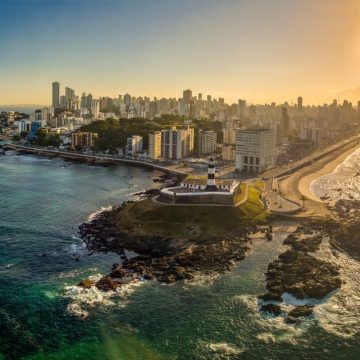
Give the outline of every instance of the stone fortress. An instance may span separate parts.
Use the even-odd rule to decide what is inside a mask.
[[[240,181],[233,179],[226,179],[216,178],[215,163],[214,159],[211,156],[208,163],[208,174],[204,176],[199,176],[189,175],[183,180],[179,186],[173,187],[163,188],[157,199],[157,201],[169,204],[210,205],[220,205],[235,206],[235,194],[240,191]]]

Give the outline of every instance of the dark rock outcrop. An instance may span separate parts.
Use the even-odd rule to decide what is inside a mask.
[[[262,306],[261,304],[260,311],[261,311],[265,312],[270,313],[276,316],[280,315],[282,312],[281,307],[279,305],[271,304],[263,304]]]
[[[297,318],[301,317],[305,317],[311,315],[313,312],[313,306],[307,305],[300,305],[302,306],[298,306],[291,310],[288,314],[291,317]]]

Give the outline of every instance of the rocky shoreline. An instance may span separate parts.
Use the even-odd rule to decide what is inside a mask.
[[[257,226],[253,225],[244,226],[242,232],[235,235],[229,232],[229,235],[220,239],[216,237],[204,239],[195,234],[196,242],[184,234],[174,238],[158,235],[139,235],[125,229],[119,230],[113,223],[113,218],[120,216],[124,208],[133,202],[130,201],[101,214],[90,222],[80,225],[79,229],[81,237],[85,242],[89,250],[106,252],[110,251],[118,253],[122,259],[121,263],[113,265],[111,273],[94,283],[85,278],[79,285],[85,287],[90,287],[94,285],[99,289],[105,291],[114,290],[122,285],[142,280],[156,280],[163,283],[171,284],[181,280],[192,280],[196,274],[210,274],[226,272],[232,269],[236,261],[243,260],[249,248],[250,234],[258,231]],[[272,226],[268,226],[262,230],[266,238],[271,239]],[[127,250],[137,254],[133,257],[126,257]],[[148,190],[147,196],[153,195],[159,190]]]
[[[317,258],[315,254],[319,249],[324,237],[335,231],[337,223],[330,221],[311,221],[301,226],[284,240],[284,244],[289,246],[290,248],[281,254],[272,262],[268,266],[266,274],[266,285],[268,292],[258,297],[262,303],[259,310],[268,312],[274,315],[278,315],[285,314],[281,305],[283,301],[283,294],[286,293],[293,295],[298,299],[321,299],[337,289],[341,286],[341,280],[338,266],[326,261]],[[299,317],[308,316],[312,314],[312,306],[306,305],[296,307],[290,311],[285,319],[286,323],[297,323]]]
[[[130,201],[101,214],[90,222],[80,225],[80,234],[90,250],[106,252],[111,251],[120,254],[121,262],[113,265],[110,273],[95,282],[86,278],[77,285],[86,288],[95,287],[102,291],[113,291],[124,285],[146,280],[157,281],[161,283],[172,284],[178,281],[190,281],[199,274],[211,275],[230,271],[237,261],[244,259],[249,248],[252,234],[262,231],[264,239],[271,241],[273,231],[269,221],[267,225],[252,223],[244,224],[241,231],[233,232],[229,231],[226,235],[221,237],[205,238],[193,229],[186,235],[173,237],[134,231],[134,228],[116,227],[114,220],[119,218],[126,207],[133,202]],[[338,265],[317,258],[316,253],[326,237],[331,246],[344,229],[334,219],[311,220],[299,225],[295,232],[288,235],[284,242],[289,248],[269,264],[265,274],[267,292],[259,297],[259,310],[276,316],[283,315],[285,323],[298,324],[300,318],[310,316],[313,312],[313,305],[298,305],[287,311],[282,304],[284,294],[289,294],[298,299],[323,299],[342,285]],[[143,192],[147,198],[156,195],[159,190],[153,189]],[[131,258],[126,255],[128,250],[136,254]],[[344,209],[344,204],[338,203],[338,209]],[[166,176],[160,182],[169,181]]]
[[[341,221],[340,225],[332,235],[330,239],[331,245],[337,249],[344,251],[351,257],[357,260],[360,260],[360,224],[359,220],[360,204],[360,200],[340,200],[331,208],[337,215],[337,216]]]

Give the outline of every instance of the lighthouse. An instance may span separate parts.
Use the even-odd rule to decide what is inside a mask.
[[[217,191],[217,188],[215,178],[215,160],[211,156],[209,160],[208,163],[208,175],[207,182],[206,191]]]

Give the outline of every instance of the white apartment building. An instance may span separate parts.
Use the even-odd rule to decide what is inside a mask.
[[[133,155],[137,153],[141,153],[143,150],[143,140],[142,136],[134,135],[131,137],[127,138],[127,154],[129,155]]]
[[[91,103],[91,112],[94,118],[97,119],[99,117],[100,107],[100,101],[98,100],[92,100]]]
[[[228,145],[235,145],[236,135],[236,129],[230,128],[224,128],[223,130],[222,128],[223,136],[223,144]]]
[[[235,145],[223,145],[222,150],[222,160],[228,161],[235,162],[236,156],[236,150]]]
[[[199,155],[210,154],[214,153],[216,151],[217,147],[217,133],[214,131],[209,131],[199,130],[198,135],[198,151]]]
[[[155,160],[161,158],[161,132],[159,131],[157,131],[152,134],[149,134],[149,158]]]
[[[186,129],[177,129],[174,127],[169,130],[161,130],[161,158],[168,159],[179,160],[191,155],[194,151],[194,129],[188,126]]]
[[[26,119],[22,119],[17,122],[18,128],[18,133],[21,134],[23,132],[30,132],[31,130],[31,126],[32,122],[31,121]],[[15,123],[16,125],[16,122]]]
[[[300,134],[300,139],[303,140],[312,141],[313,144],[315,148],[320,148],[322,145],[322,131],[318,128],[302,128]]]
[[[274,166],[275,156],[275,143],[276,139],[274,131],[270,129],[264,129],[261,128],[257,129],[238,129],[236,133],[236,171],[250,171],[260,173]]]

